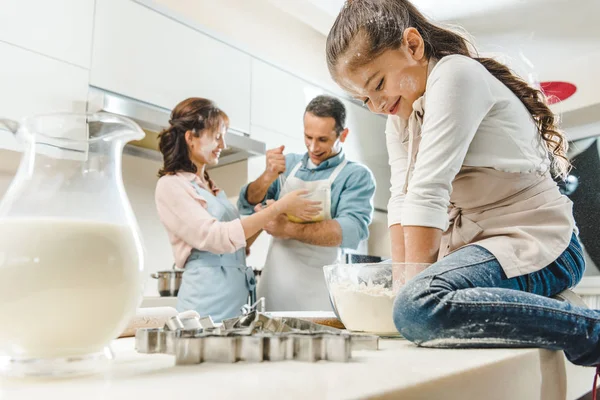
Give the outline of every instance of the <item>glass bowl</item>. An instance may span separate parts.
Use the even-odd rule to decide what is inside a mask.
[[[383,336],[400,336],[393,322],[393,306],[396,294],[399,288],[406,282],[428,267],[431,264],[381,262],[383,263],[355,264],[336,264],[325,266],[324,271],[325,279],[334,311],[346,328],[351,331],[368,333]]]

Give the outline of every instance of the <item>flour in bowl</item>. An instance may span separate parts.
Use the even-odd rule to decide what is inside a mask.
[[[368,285],[364,283],[354,284],[349,282],[331,283],[331,290],[337,311],[342,322],[348,330],[380,334],[383,335],[397,335],[398,333],[393,321],[392,312],[395,295],[393,290],[382,285]]]

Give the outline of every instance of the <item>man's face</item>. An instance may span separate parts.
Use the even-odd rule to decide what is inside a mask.
[[[339,136],[335,130],[335,119],[331,117],[319,117],[307,111],[304,116],[304,138],[310,160],[317,166],[324,161],[338,154],[341,150],[342,144],[345,139],[345,131]]]

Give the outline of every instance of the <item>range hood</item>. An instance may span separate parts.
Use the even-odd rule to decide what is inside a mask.
[[[125,96],[94,87],[90,87],[87,106],[88,112],[106,112],[130,118],[138,124],[146,132],[146,137],[140,141],[132,142],[125,147],[124,153],[153,160],[162,162],[162,155],[158,150],[158,133],[169,126],[170,110]],[[246,133],[233,128],[229,128],[226,139],[227,148],[222,151],[217,167],[245,160],[254,156],[264,155],[266,151],[265,143],[253,139]]]

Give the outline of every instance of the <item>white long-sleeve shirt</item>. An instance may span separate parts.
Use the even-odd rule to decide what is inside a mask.
[[[488,167],[507,172],[543,172],[549,169],[550,163],[546,148],[530,114],[519,98],[475,60],[462,55],[450,55],[438,61],[427,78],[424,107],[424,115],[418,154],[409,183],[407,193],[402,194],[409,157],[403,144],[409,140],[405,121],[396,116],[389,116],[386,128],[387,145],[391,170],[391,196],[388,206],[388,226],[397,224],[438,228],[445,231],[449,226],[448,209],[453,181],[462,166]]]

